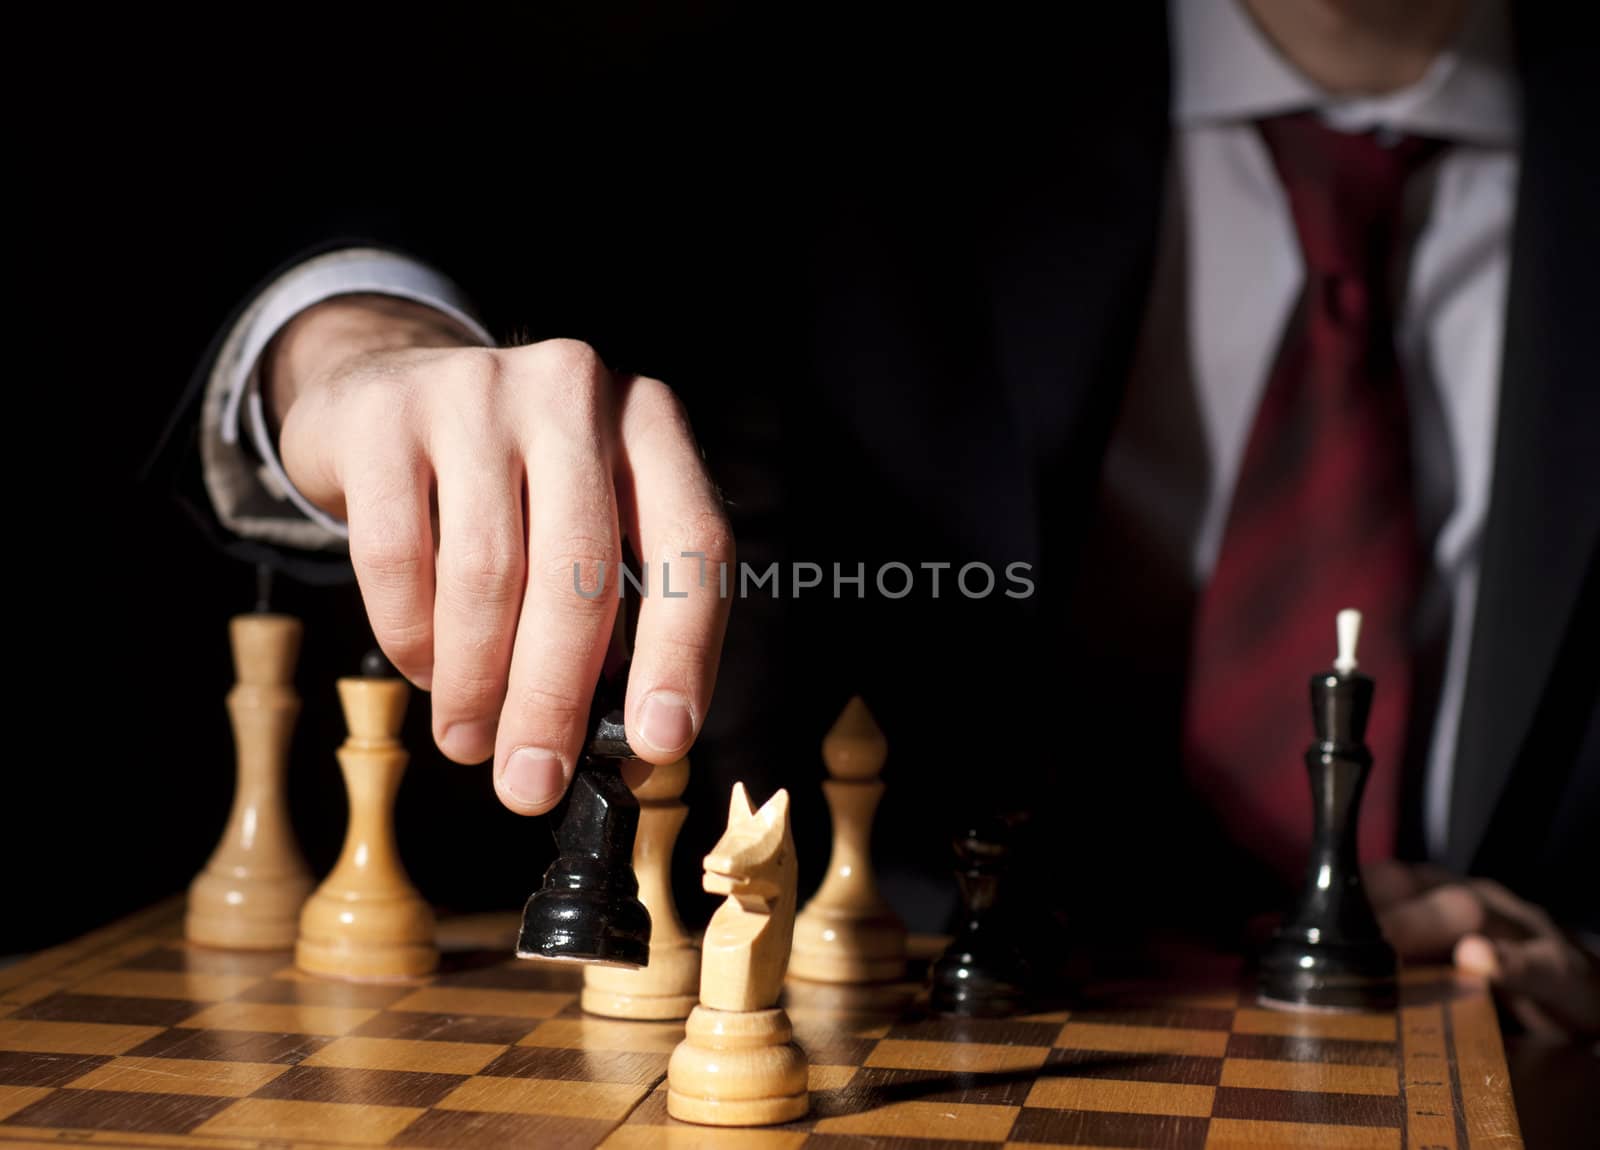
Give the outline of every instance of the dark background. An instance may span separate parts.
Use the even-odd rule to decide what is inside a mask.
[[[984,238],[1042,199],[1076,220],[1154,214],[1158,172],[1118,132],[1129,124],[1165,130],[1163,6],[1147,2],[1084,18],[1070,39],[1010,18],[876,25],[823,12],[802,23],[711,4],[564,10],[400,29],[355,16],[221,28],[130,21],[30,39],[19,181],[30,205],[10,221],[25,305],[11,331],[12,782],[0,800],[0,859],[9,900],[0,954],[46,945],[184,887],[217,841],[233,787],[226,619],[253,601],[254,572],[212,547],[178,496],[193,492],[191,377],[232,312],[277,268],[330,241],[371,239],[408,249],[457,277],[503,339],[570,336],[591,341],[614,367],[660,376],[683,395],[730,509],[745,562],[814,561],[1035,561],[1038,601],[744,601],[735,605],[715,707],[697,751],[678,869],[688,919],[703,918],[696,862],[723,825],[726,790],[742,777],[757,797],[788,784],[807,888],[827,857],[817,744],[849,694],[862,692],[890,735],[889,789],[875,844],[898,906],[918,927],[938,927],[950,899],[946,842],[957,821],[1043,779],[1029,798],[1053,852],[1044,882],[1149,919],[1152,894],[1194,909],[1229,894],[1261,911],[1282,899],[1238,884],[1201,811],[1151,781],[1178,773],[1134,749],[1161,741],[1149,691],[1110,676],[1061,635],[1083,506],[1010,507],[971,479],[985,447],[975,427],[967,459],[916,459],[922,418],[960,428],[997,319],[973,272]],[[414,758],[397,810],[403,855],[424,895],[445,908],[515,907],[536,884],[549,852],[547,827],[500,809],[484,767],[454,767],[434,752],[420,695],[407,729]],[[332,752],[343,736],[332,681],[354,669],[369,640],[354,589],[278,582],[277,603],[307,622],[298,686],[306,703],[289,780],[294,825],[316,870],[338,851],[345,804]],[[848,334],[826,362],[897,378],[835,419],[816,370],[820,329],[911,331],[926,362],[851,364]],[[1081,327],[1138,315],[1144,285],[1075,282],[1068,308]],[[1051,463],[1057,491],[1090,493],[1098,455],[1066,445]],[[1050,525],[1044,554],[996,553],[1016,515]],[[1131,267],[1132,228],[1097,232],[1082,258]],[[1110,415],[1101,410],[1076,421],[1090,440]],[[171,423],[154,477],[139,477]],[[1142,187],[1149,205],[1103,202]]]
[[[777,433],[786,405],[804,404],[817,228],[844,184],[881,185],[914,135],[925,158],[968,130],[938,104],[982,87],[884,29],[755,21],[725,5],[618,6],[598,18],[563,8],[418,33],[363,20],[274,23],[244,30],[132,22],[40,32],[23,134],[28,211],[12,221],[24,295],[11,393],[13,779],[0,796],[0,865],[7,901],[0,955],[45,947],[186,887],[222,832],[233,788],[233,750],[222,701],[232,682],[225,621],[254,601],[255,572],[209,543],[194,505],[194,373],[232,313],[275,269],[334,239],[390,241],[438,264],[484,301],[492,330],[506,339],[568,335],[592,341],[613,365],[666,378],[685,398],[736,523],[743,559],[764,567],[797,538],[807,560],[873,558],[823,518],[792,521],[779,489],[803,484],[820,499],[859,499],[858,472],[826,438],[784,447]],[[736,606],[716,705],[697,751],[677,869],[686,919],[702,921],[711,903],[698,889],[698,860],[723,827],[727,789],[742,777],[758,797],[789,784],[807,888],[819,878],[828,847],[818,743],[847,696],[895,670],[894,639],[874,640],[859,609],[800,611],[798,624],[754,600]],[[396,811],[403,858],[425,897],[446,909],[516,908],[536,885],[550,854],[548,823],[511,816],[494,798],[488,768],[448,764],[431,745],[426,696],[414,696],[406,728],[413,759]],[[354,586],[309,586],[278,578],[273,603],[306,621],[297,685],[305,703],[288,778],[293,825],[315,872],[330,868],[344,830],[345,802],[333,751],[344,735],[333,680],[354,670],[370,639]],[[954,889],[942,873],[957,794],[928,780],[954,766],[983,769],[987,751],[955,739],[947,760],[892,763],[878,850],[917,874],[896,898],[918,926],[941,926]],[[937,170],[908,211],[928,221],[967,190],[971,169]],[[896,549],[891,530],[872,549],[901,558],[965,559],[961,546]],[[963,639],[952,634],[941,657],[964,659]],[[907,72],[927,96],[913,109]]]
[[[225,620],[253,602],[254,572],[211,546],[175,496],[169,474],[140,478],[211,339],[266,275],[317,239],[382,232],[375,222],[425,210],[432,195],[520,206],[523,235],[505,237],[506,257],[561,270],[536,286],[551,335],[616,299],[619,324],[665,287],[627,269],[673,268],[674,291],[702,299],[724,294],[718,252],[697,253],[696,224],[759,177],[752,168],[722,180],[707,166],[705,135],[728,141],[732,125],[707,120],[697,77],[731,31],[722,12],[683,7],[586,21],[561,15],[489,29],[465,27],[403,47],[376,27],[284,26],[242,30],[103,27],[39,69],[26,127],[28,214],[12,221],[26,301],[14,333],[27,365],[11,377],[12,769],[0,803],[0,868],[7,900],[0,955],[47,946],[185,887],[221,834],[233,787],[232,745],[222,701],[232,681]],[[407,721],[413,760],[396,812],[405,861],[424,895],[447,908],[515,907],[535,887],[549,852],[547,822],[511,816],[494,797],[487,768],[449,765],[431,745],[426,696],[415,696]],[[345,803],[333,751],[343,736],[333,680],[355,669],[370,640],[353,586],[309,587],[278,579],[274,604],[306,621],[298,684],[305,703],[288,781],[294,827],[316,872],[328,870],[344,830]],[[729,343],[746,327],[725,314],[704,316],[704,327]],[[682,229],[644,229],[644,218],[675,220]],[[744,158],[719,152],[722,171],[744,168]],[[681,101],[669,110],[656,93],[669,83]],[[697,817],[690,838],[720,828]],[[690,801],[713,806],[697,780]]]

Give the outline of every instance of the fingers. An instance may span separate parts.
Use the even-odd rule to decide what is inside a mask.
[[[1464,935],[1484,930],[1488,912],[1473,891],[1461,884],[1450,884],[1437,887],[1413,898],[1392,905],[1379,913],[1379,922],[1385,936],[1401,956],[1408,959],[1438,958],[1448,954]]]
[[[524,589],[525,537],[522,501],[523,461],[508,451],[476,457],[453,429],[434,449],[438,474],[439,537],[434,614],[433,728],[436,742],[445,755],[460,763],[482,762],[493,753],[498,720],[506,692],[508,668]]]
[[[1516,895],[1500,883],[1490,879],[1472,879],[1468,884],[1490,912],[1489,934],[1496,937],[1513,938],[1555,934],[1557,929],[1554,923],[1542,909]]]
[[[349,553],[376,641],[398,671],[421,689],[431,686],[434,655],[432,608],[434,594],[433,531],[429,507],[429,471],[419,453],[405,450],[396,457],[353,467],[345,491],[349,530]]]
[[[657,381],[635,377],[620,384],[619,498],[629,534],[653,584],[640,600],[626,706],[626,723],[634,749],[647,761],[665,765],[683,756],[701,728],[712,696],[731,597],[724,580],[733,577],[733,539],[717,492],[705,472],[686,417],[670,390]]]
[[[1444,868],[1428,863],[1407,863],[1390,859],[1367,864],[1362,867],[1363,882],[1374,908],[1381,911],[1393,905],[1412,898],[1453,880],[1451,873]]]
[[[1486,879],[1454,880],[1446,870],[1426,864],[1399,868],[1379,864],[1367,868],[1366,877],[1380,889],[1371,897],[1385,935],[1400,954],[1410,958],[1439,958],[1449,953],[1466,934],[1479,933],[1496,940],[1519,940],[1557,933],[1554,924],[1542,910],[1526,902],[1495,881]]]
[[[730,600],[721,577],[734,558],[731,533],[680,406],[664,384],[631,378],[614,397],[610,376],[591,348],[565,340],[501,352],[470,349],[376,355],[299,398],[286,418],[282,443],[287,468],[309,498],[349,521],[351,554],[378,642],[399,670],[419,686],[433,688],[434,737],[447,757],[466,763],[494,754],[496,792],[512,811],[539,814],[559,801],[582,748],[592,696],[617,610],[622,522],[654,579],[641,599],[627,709],[627,724],[643,759],[666,764],[682,757],[700,729],[710,702]]]
[[[1455,948],[1454,959],[1457,968],[1485,976],[1506,995],[1514,1013],[1531,1032],[1570,1038],[1600,1033],[1600,975],[1593,960],[1558,932],[1520,941],[1496,941],[1475,933],[1462,938]]]
[[[551,808],[565,792],[585,737],[590,703],[610,634],[617,603],[615,590],[620,548],[611,461],[609,382],[593,353],[574,344],[538,345],[542,369],[550,374],[553,394],[527,429],[527,574],[495,749],[495,786],[502,803],[518,813],[539,814]],[[601,570],[607,583],[597,594]]]

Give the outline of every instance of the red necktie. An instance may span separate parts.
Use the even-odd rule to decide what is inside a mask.
[[[1307,689],[1309,675],[1330,665],[1335,653],[1335,615],[1344,606],[1364,611],[1359,664],[1378,684],[1367,740],[1375,758],[1358,827],[1361,858],[1388,857],[1394,850],[1410,688],[1409,629],[1422,558],[1416,526],[1405,397],[1394,349],[1392,300],[1403,191],[1409,174],[1435,149],[1432,142],[1340,133],[1307,114],[1264,120],[1260,128],[1286,192],[1306,267],[1305,292],[1285,334],[1250,433],[1215,571],[1200,600],[1194,629],[1184,727],[1186,770],[1237,842],[1292,880],[1303,870],[1313,817],[1303,753],[1312,738]]]

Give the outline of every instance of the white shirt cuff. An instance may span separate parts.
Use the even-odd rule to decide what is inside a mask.
[[[244,537],[311,549],[342,549],[348,536],[347,525],[313,506],[288,479],[269,431],[259,387],[259,361],[273,338],[302,311],[326,300],[349,294],[378,294],[407,299],[432,308],[451,318],[487,347],[495,342],[471,311],[463,293],[448,278],[416,260],[379,248],[350,248],[319,255],[286,271],[250,303],[228,334],[211,369],[202,414],[201,452],[206,487],[222,525]],[[252,459],[240,440],[247,435],[261,463]]]

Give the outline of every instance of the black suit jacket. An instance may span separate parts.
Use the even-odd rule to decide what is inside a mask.
[[[722,773],[774,784],[814,778],[816,739],[847,694],[864,692],[893,735],[895,775],[883,820],[906,827],[892,853],[936,867],[950,826],[981,805],[1029,804],[1051,847],[1046,885],[1098,912],[1190,902],[1192,889],[1250,889],[1254,878],[1184,794],[1176,762],[1175,657],[1154,665],[1085,645],[1083,543],[1092,534],[1096,481],[1150,286],[1169,137],[1164,13],[1146,4],[1065,44],[1027,27],[852,29],[847,43],[785,67],[720,18],[642,37],[602,29],[598,41],[624,43],[625,113],[588,116],[573,104],[576,67],[491,98],[517,110],[512,139],[479,149],[449,108],[407,108],[457,162],[426,173],[390,162],[395,139],[349,135],[337,115],[300,123],[308,183],[257,182],[253,195],[282,197],[267,233],[244,244],[260,269],[354,237],[413,251],[461,280],[499,333],[589,338],[614,365],[662,376],[683,392],[732,507],[745,561],[801,560],[873,569],[882,561],[1032,563],[1039,592],[1032,600],[972,600],[919,593],[904,601],[761,597],[736,603],[722,685],[700,757]],[[1600,930],[1600,671],[1593,649],[1600,601],[1600,389],[1590,354],[1600,252],[1593,159],[1580,149],[1587,82],[1576,45],[1549,12],[1519,10],[1526,117],[1493,483],[1451,804],[1448,864],[1498,877],[1572,921]],[[183,448],[193,431],[193,391],[164,456],[202,521],[207,515]],[[798,787],[796,824],[824,825],[819,803]],[[1181,654],[1184,611],[1155,629]],[[813,106],[777,112],[798,90],[822,94]]]

